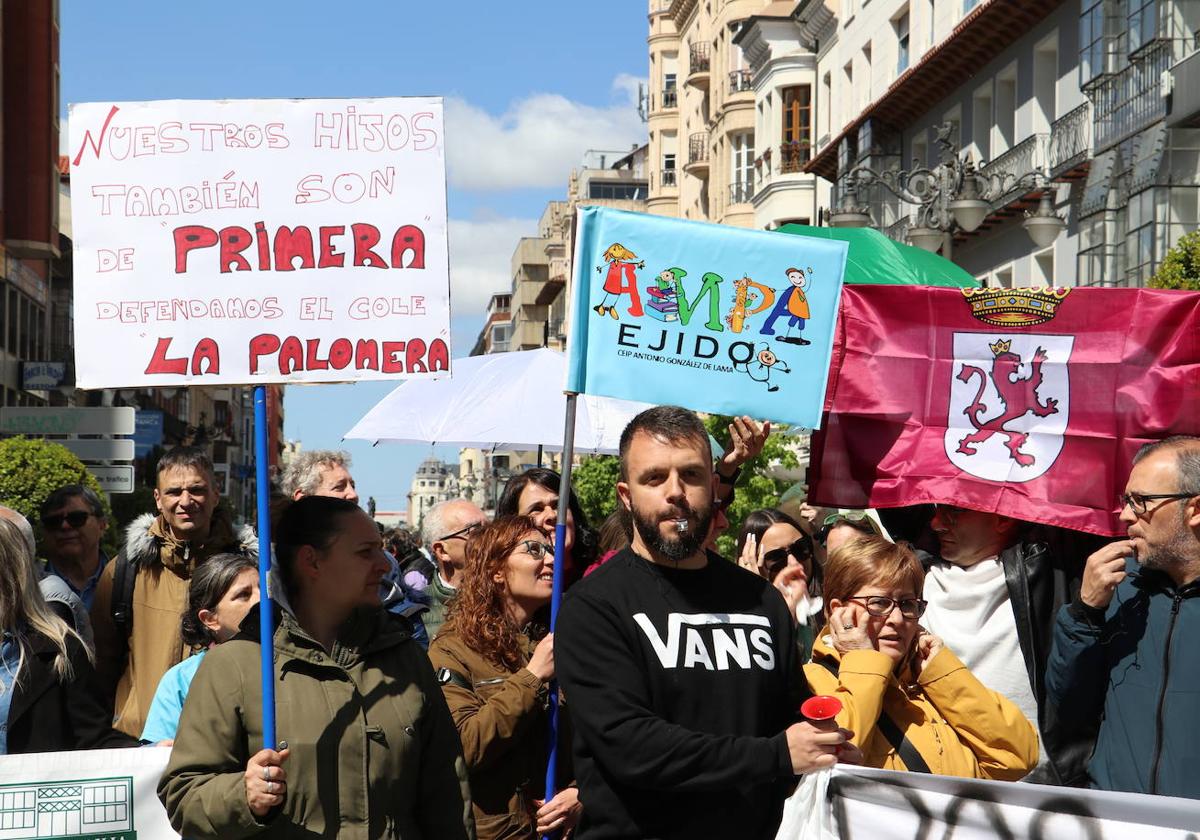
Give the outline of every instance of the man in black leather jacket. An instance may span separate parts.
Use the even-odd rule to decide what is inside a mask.
[[[1013,699],[1038,726],[1044,756],[1026,781],[1062,785],[1086,785],[1085,766],[1094,745],[1095,727],[1067,725],[1046,702],[1044,676],[1057,611],[1077,594],[1086,556],[1103,540],[1081,533],[1025,523],[1004,516],[947,505],[936,505],[929,527],[937,544],[937,554],[920,552],[927,571],[925,597],[930,603],[922,625],[941,637],[983,683]]]

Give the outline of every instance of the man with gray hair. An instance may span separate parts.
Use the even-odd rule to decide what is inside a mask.
[[[90,651],[94,649],[94,643],[91,625],[88,613],[80,599],[62,579],[52,574],[44,574],[39,581],[39,587],[47,603],[56,614],[74,628]],[[17,525],[22,534],[32,557],[36,559],[36,542],[33,529],[26,517],[14,509],[0,505],[0,518],[7,519]]]
[[[455,499],[438,503],[424,515],[421,525],[421,542],[427,547],[436,566],[428,591],[432,601],[424,621],[431,638],[435,637],[444,622],[447,606],[457,592],[465,565],[466,544],[477,529],[487,522],[485,514],[472,501],[465,499]]]
[[[326,450],[314,450],[300,453],[289,462],[281,481],[281,489],[285,495],[295,500],[308,496],[325,496],[343,499],[357,504],[359,500],[355,482],[349,471],[351,456],[344,451]],[[381,598],[383,605],[388,611],[406,618],[411,623],[413,639],[427,649],[430,639],[420,615],[428,609],[428,598],[407,586],[402,579],[399,563],[390,553],[386,552],[391,568],[381,582]]]
[[[307,496],[329,496],[357,503],[359,499],[355,482],[349,471],[351,456],[344,451],[326,450],[314,450],[300,453],[291,459],[284,473],[281,483],[284,494],[295,500]]]

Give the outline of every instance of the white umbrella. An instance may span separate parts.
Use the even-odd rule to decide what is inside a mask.
[[[561,352],[543,348],[454,359],[451,378],[406,380],[374,407],[343,437],[378,442],[415,443],[507,449],[534,449],[541,446],[548,451],[562,450],[566,405],[563,387],[566,376],[566,359]],[[649,404],[583,395],[576,401],[575,451],[585,453],[617,453],[621,433],[628,421]]]

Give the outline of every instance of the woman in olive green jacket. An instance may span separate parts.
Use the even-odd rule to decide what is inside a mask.
[[[554,675],[553,637],[536,628],[551,598],[553,582],[553,550],[531,517],[509,516],[482,527],[467,546],[467,563],[446,623],[428,653],[435,667],[461,739],[470,777],[479,840],[533,840],[537,835],[572,828],[581,813],[577,789],[570,785],[570,739],[560,727],[558,771],[560,792],[548,802],[543,802],[547,761],[547,685]]]
[[[388,565],[376,526],[353,502],[313,495],[300,500],[284,512],[277,527],[276,555],[290,607],[276,610],[274,639],[277,736],[281,750],[263,750],[257,607],[243,623],[241,635],[210,651],[196,675],[183,710],[170,762],[158,787],[173,827],[191,839],[249,837],[424,838],[428,840],[475,837],[460,742],[428,661],[401,621],[381,609],[377,590]]]

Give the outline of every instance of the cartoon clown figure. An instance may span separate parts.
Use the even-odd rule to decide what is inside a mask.
[[[639,292],[637,286],[635,268],[644,268],[645,264],[631,251],[619,243],[614,243],[602,254],[602,259],[608,263],[607,273],[603,287],[604,294],[599,304],[592,309],[600,315],[608,314],[614,319],[618,319],[615,304],[622,294],[628,293],[631,297],[628,313],[638,318],[644,314]],[[598,273],[604,272],[603,265],[596,268]]]
[[[780,292],[775,306],[760,330],[761,335],[775,336],[781,342],[808,346],[811,342],[803,338],[802,334],[806,323],[811,317],[805,291],[809,286],[812,269],[804,270],[795,267],[787,269],[786,274],[792,288]],[[773,325],[777,319],[784,316],[788,316],[786,335],[776,336]],[[797,330],[797,336],[792,335],[793,328]]]

